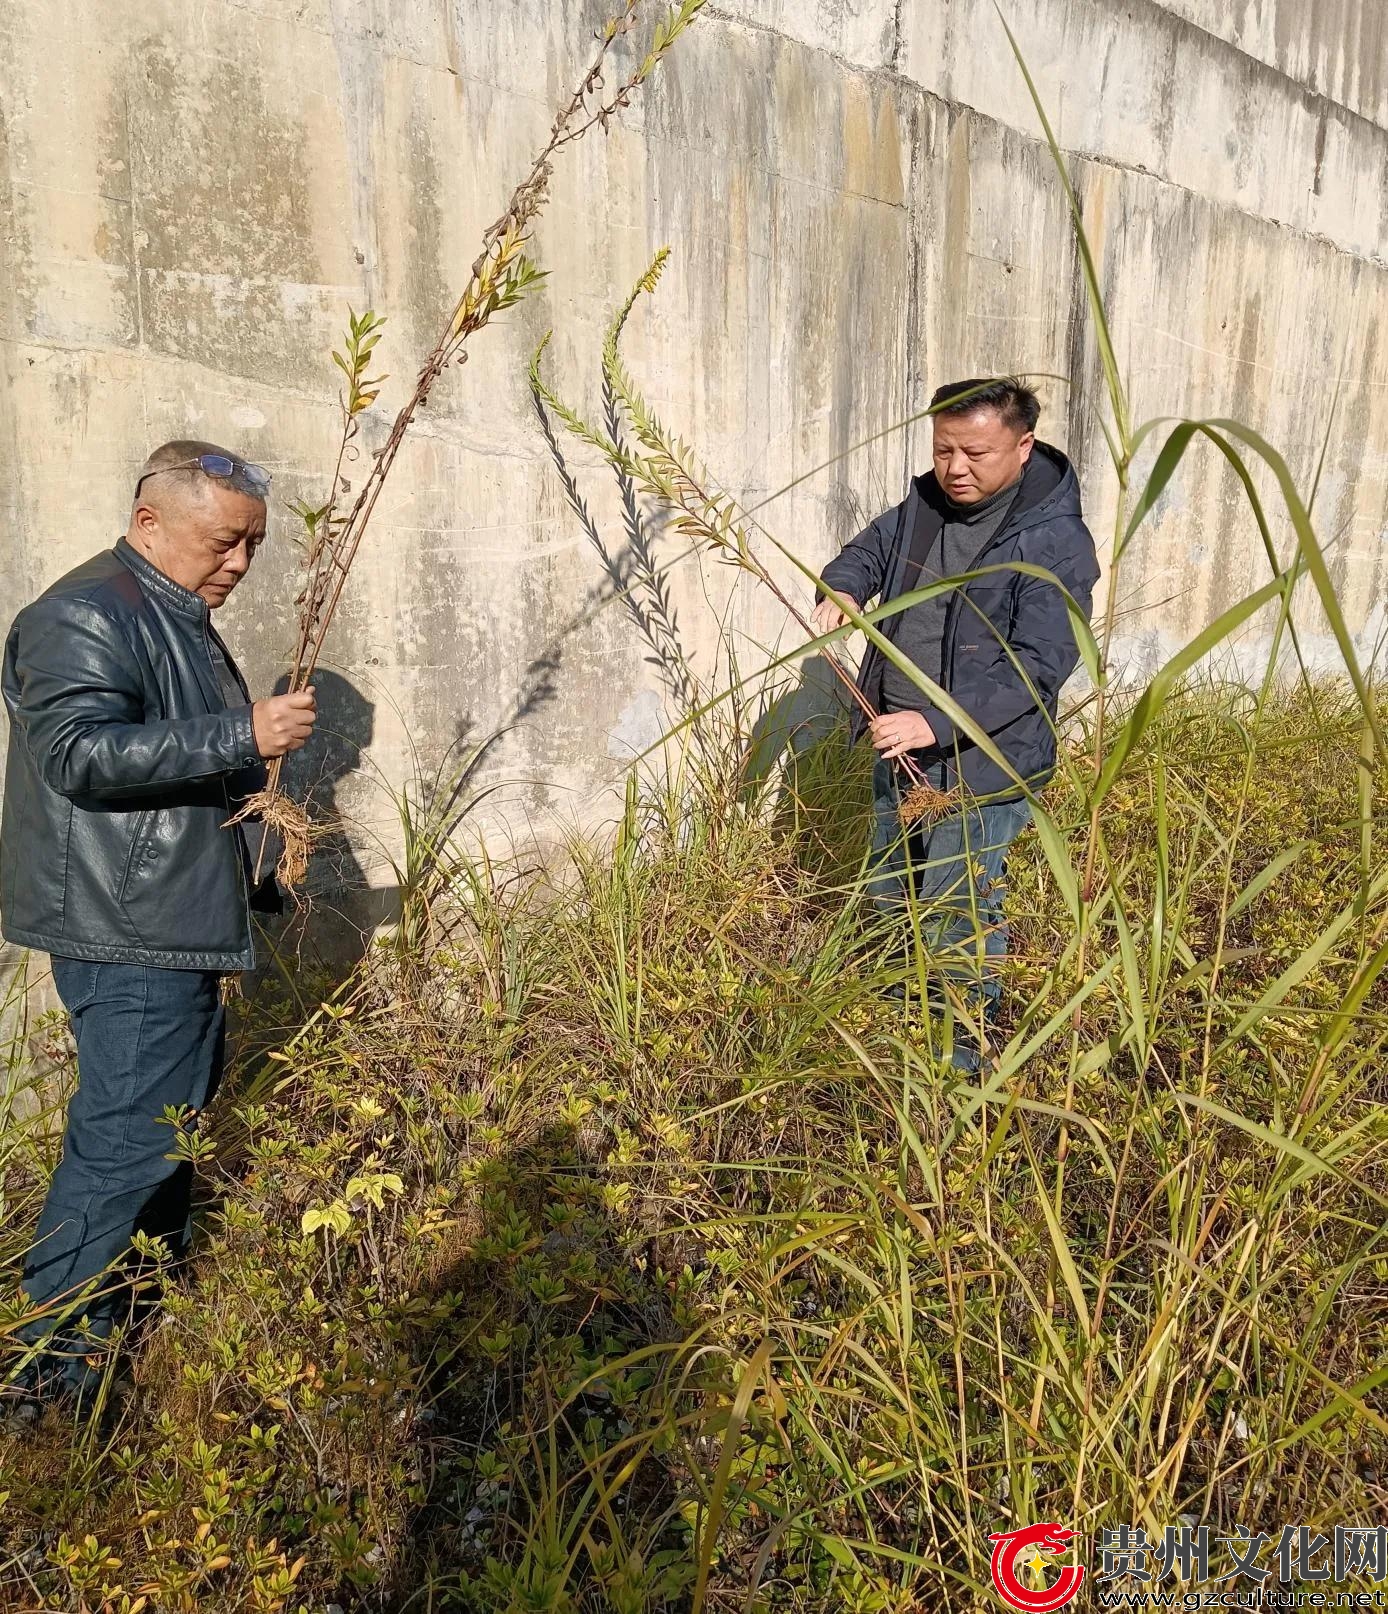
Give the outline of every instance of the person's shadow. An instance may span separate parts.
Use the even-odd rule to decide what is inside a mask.
[[[287,757],[280,781],[290,797],[304,807],[312,821],[326,827],[315,841],[307,873],[295,900],[286,900],[286,921],[275,926],[275,950],[286,969],[302,963],[305,956],[335,979],[344,979],[362,959],[376,930],[399,920],[400,898],[396,885],[374,885],[348,833],[339,800],[341,782],[358,773],[375,731],[375,705],[346,676],[321,666],[314,673],[318,720],[308,745]],[[283,694],[288,680],[281,678],[274,692]]]
[[[853,707],[840,679],[821,655],[809,655],[801,663],[797,680],[768,702],[753,724],[741,760],[741,782],[747,804],[770,802],[771,822],[778,836],[795,844],[797,857],[830,890],[842,890],[851,882],[865,846],[871,809],[871,750],[861,744],[848,747],[848,722]]]
[[[823,656],[815,654],[805,656],[796,681],[770,701],[754,722],[743,759],[742,776],[751,787],[763,785],[777,768],[793,768],[797,757],[829,736],[847,719],[849,704],[841,682]]]
[[[459,1147],[459,1160],[476,1166],[478,1220],[420,1290],[419,1322],[404,1333],[416,1373],[412,1437],[422,1449],[423,1496],[376,1593],[378,1607],[396,1614],[422,1608],[421,1594],[443,1559],[450,1575],[482,1576],[488,1558],[525,1553],[523,1513],[508,1502],[513,1493],[543,1494],[550,1472],[541,1451],[552,1453],[559,1473],[587,1462],[593,1481],[585,1499],[596,1536],[603,1535],[606,1483],[617,1493],[609,1506],[618,1518],[636,1509],[669,1522],[667,1549],[685,1548],[673,1467],[661,1444],[662,1419],[643,1422],[639,1385],[676,1372],[689,1355],[677,1301],[683,1275],[690,1283],[707,1265],[672,1229],[653,1227],[643,1235],[608,1210],[603,1194],[611,1139],[595,1116],[576,1123],[555,1119],[532,1139],[496,1156]],[[487,1455],[506,1451],[508,1473],[498,1476]],[[563,1484],[564,1507],[584,1490],[569,1477]]]

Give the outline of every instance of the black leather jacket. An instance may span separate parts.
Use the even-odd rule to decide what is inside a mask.
[[[60,579],[19,614],[7,638],[3,667],[3,696],[11,722],[0,837],[0,930],[13,943],[64,957],[223,972],[254,968],[246,839],[223,826],[235,805],[264,783],[265,771],[254,742],[251,703],[227,708],[214,668],[209,605],[158,570],[123,539]]]

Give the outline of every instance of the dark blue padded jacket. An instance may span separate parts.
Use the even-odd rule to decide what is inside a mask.
[[[1020,490],[1001,529],[966,569],[1001,567],[951,591],[942,647],[942,687],[987,735],[1029,789],[1039,789],[1055,770],[1057,701],[1061,689],[1079,661],[1079,652],[1064,596],[1051,580],[1005,569],[1021,561],[1047,570],[1088,617],[1099,572],[1094,543],[1082,517],[1078,482],[1069,460],[1056,448],[1037,441],[1024,470]],[[914,478],[905,501],[874,520],[823,569],[822,582],[864,605],[875,597],[885,603],[922,585],[920,568],[939,534],[944,500],[933,473]],[[1017,783],[921,692],[921,709],[938,741],[936,747],[912,754],[919,767],[943,762],[948,785],[960,782],[972,794],[1001,800],[1020,796]],[[859,672],[858,686],[875,711],[881,709],[882,652],[869,645]],[[876,624],[886,638],[893,640],[902,612]],[[855,707],[849,735],[855,740],[863,734],[867,720]]]

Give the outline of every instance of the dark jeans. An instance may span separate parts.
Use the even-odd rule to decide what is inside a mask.
[[[1000,993],[995,961],[1007,951],[1008,937],[1004,908],[1006,858],[1013,841],[1031,817],[1027,801],[975,804],[949,813],[931,824],[902,826],[899,804],[911,782],[895,765],[878,757],[873,770],[874,822],[869,874],[871,898],[881,913],[907,923],[909,896],[914,889],[924,943],[941,972],[961,986],[964,996],[991,1014]],[[944,783],[940,767],[926,772],[927,779],[938,787]]]
[[[224,1056],[225,1020],[217,974],[52,958],[55,985],[70,1018],[78,1049],[78,1086],[69,1103],[60,1164],[53,1176],[22,1279],[27,1298],[47,1314],[24,1331],[31,1345],[53,1336],[53,1348],[68,1354],[67,1377],[80,1385],[86,1378],[83,1345],[104,1339],[132,1314],[130,1272],[123,1272],[135,1232],[161,1238],[176,1258],[184,1252],[190,1231],[192,1172],[190,1164],[169,1159],[176,1138],[163,1116],[166,1107],[204,1109],[219,1083]],[[65,1315],[69,1328],[85,1315],[88,1323],[77,1346],[63,1330]]]

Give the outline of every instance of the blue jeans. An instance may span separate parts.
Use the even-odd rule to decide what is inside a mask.
[[[67,1356],[66,1378],[80,1386],[87,1378],[83,1356],[133,1314],[130,1273],[122,1272],[136,1231],[162,1239],[176,1258],[184,1253],[190,1232],[192,1166],[168,1158],[174,1146],[174,1130],[161,1118],[167,1106],[202,1110],[216,1091],[224,1061],[225,1019],[217,974],[52,958],[53,977],[78,1045],[78,1086],[69,1103],[60,1164],[53,1175],[22,1279],[27,1299],[46,1313],[23,1332],[30,1345],[48,1339]],[[88,1322],[77,1345],[62,1329],[85,1316]]]
[[[895,764],[877,757],[873,771],[874,824],[869,866],[869,892],[880,913],[908,923],[910,895],[915,895],[924,943],[942,974],[959,984],[965,997],[991,1015],[1000,994],[995,961],[1007,952],[1008,934],[1004,910],[1006,858],[1014,839],[1030,820],[1030,806],[1025,800],[967,805],[927,825],[903,827],[899,814],[900,801],[911,783]],[[926,772],[929,782],[941,788],[944,770],[939,766]]]

